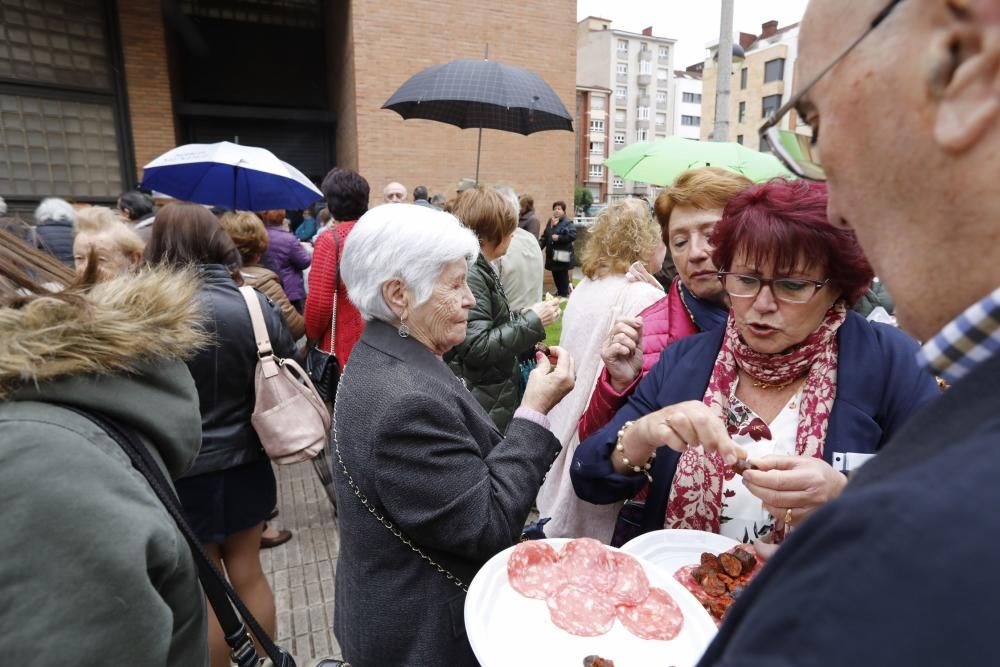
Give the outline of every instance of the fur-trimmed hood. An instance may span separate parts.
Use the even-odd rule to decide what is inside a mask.
[[[57,378],[85,375],[101,375],[136,372],[148,362],[188,359],[209,340],[200,325],[201,315],[196,295],[200,283],[195,272],[152,268],[95,285],[80,299],[39,298],[20,309],[0,308],[0,401],[27,384],[38,385]]]

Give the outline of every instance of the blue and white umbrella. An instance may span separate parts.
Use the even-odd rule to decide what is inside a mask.
[[[282,161],[266,149],[227,142],[212,144],[188,144],[172,149],[155,159],[144,167],[142,186],[182,200],[236,210],[262,211],[276,209],[302,209],[323,198],[322,193],[298,169]]]

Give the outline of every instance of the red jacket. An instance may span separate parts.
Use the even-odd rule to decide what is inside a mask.
[[[357,221],[342,222],[331,230],[321,233],[316,240],[311,269],[308,278],[309,287],[305,307],[306,337],[311,340],[320,340],[319,348],[325,351],[330,351],[330,332],[336,271],[346,238]],[[337,325],[335,354],[342,368],[347,362],[351,351],[359,338],[364,327],[364,322],[358,310],[349,300],[347,290],[341,277],[337,289]],[[337,238],[335,253],[334,233]]]
[[[605,369],[601,372],[587,408],[580,419],[578,431],[581,442],[608,423],[617,411],[626,401],[638,383],[659,359],[661,351],[677,340],[699,332],[681,297],[679,279],[675,278],[666,296],[651,305],[639,314],[643,321],[642,343],[643,351],[643,365],[641,374],[620,394],[612,388],[609,372]]]

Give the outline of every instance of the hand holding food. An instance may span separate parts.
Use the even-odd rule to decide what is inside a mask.
[[[556,320],[561,313],[558,300],[544,300],[531,306],[530,310],[534,311],[539,317],[544,327],[547,326]]]
[[[601,356],[610,377],[612,387],[619,393],[629,386],[641,372],[643,360],[642,347],[642,317],[629,317],[616,320],[607,337],[602,344]]]
[[[572,390],[575,384],[575,362],[570,354],[558,346],[549,348],[549,357],[540,352],[536,352],[537,367],[530,373],[521,405],[546,415],[562,398]],[[554,367],[550,360],[554,354],[556,362]]]
[[[751,493],[762,500],[765,507],[775,518],[780,528],[784,523],[787,516],[793,525],[797,524],[821,506],[840,495],[847,482],[847,478],[821,459],[812,457],[770,455],[753,461],[757,469],[743,471],[743,483]]]

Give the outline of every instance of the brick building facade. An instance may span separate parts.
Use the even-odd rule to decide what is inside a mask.
[[[264,146],[317,181],[334,164],[359,170],[371,183],[373,204],[381,201],[382,186],[393,180],[452,196],[458,179],[475,175],[477,132],[423,120],[406,120],[380,107],[398,86],[422,68],[456,59],[482,56],[488,43],[490,59],[529,68],[548,82],[570,110],[575,102],[575,2],[497,4],[483,0],[459,2],[343,0],[51,0],[43,11],[26,0],[0,0],[0,42],[12,47],[0,50],[0,111],[4,131],[0,135],[0,194],[23,210],[43,196],[60,196],[79,201],[108,201],[137,182],[143,165],[175,145],[197,141],[234,140]],[[573,200],[574,136],[569,132],[544,132],[527,137],[485,129],[483,133],[480,181],[487,184],[503,183],[532,194],[542,211],[554,199]],[[64,74],[51,75],[49,62],[68,43]],[[78,107],[95,117],[94,123],[77,123]],[[62,151],[73,156],[73,169],[61,169]],[[100,184],[84,183],[79,174],[101,174]],[[94,149],[100,143],[105,153],[97,164]]]

